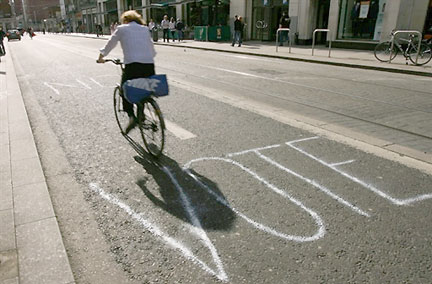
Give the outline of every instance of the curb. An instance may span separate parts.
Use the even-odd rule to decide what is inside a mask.
[[[12,204],[10,210],[13,216],[14,248],[16,252],[16,272],[13,276],[17,283],[74,283],[74,278],[53,207],[39,155],[35,143],[33,134],[12,58],[8,47],[5,59],[1,64],[6,64],[5,82],[6,86],[6,117],[7,133],[9,149],[10,184]]]

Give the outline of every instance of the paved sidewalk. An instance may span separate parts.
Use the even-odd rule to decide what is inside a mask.
[[[17,283],[50,283],[55,284],[74,283],[74,279],[55,215],[38,154],[12,60],[6,43],[7,55],[1,58],[0,67],[0,283],[8,284]]]
[[[341,66],[353,68],[366,69],[397,73],[408,74],[432,77],[432,60],[427,64],[423,66],[414,66],[409,60],[407,65],[404,57],[400,55],[394,59],[391,63],[379,62],[374,56],[373,51],[363,50],[332,48],[331,53],[329,58],[329,48],[322,46],[317,46],[314,51],[314,56],[312,56],[312,51],[311,46],[293,46],[290,51],[288,46],[279,47],[277,52],[275,42],[269,42],[247,41],[243,43],[241,47],[236,46],[232,47],[230,42],[210,42],[189,40],[178,42],[163,43],[161,39],[155,44],[173,46],[185,48],[191,48],[248,55],[252,55],[315,63]],[[64,34],[70,36],[76,36],[107,40],[110,36],[103,36],[97,37],[93,34]]]

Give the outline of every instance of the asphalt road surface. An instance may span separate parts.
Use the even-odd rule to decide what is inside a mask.
[[[432,283],[432,171],[429,165],[353,139],[352,133],[392,142],[422,152],[431,152],[432,125],[423,123],[432,119],[432,84],[430,78],[410,76],[305,63],[162,46],[157,46],[156,71],[168,75],[171,95],[157,99],[168,125],[165,154],[157,164],[145,155],[139,155],[121,135],[115,121],[112,104],[112,91],[120,76],[119,68],[111,64],[95,64],[99,49],[107,41],[56,35],[39,36],[9,43],[63,238],[77,283]],[[310,121],[346,129],[348,133],[333,134]],[[121,49],[113,50],[112,57],[121,57]],[[417,119],[418,123],[406,123],[406,117]],[[136,129],[130,136],[139,141]]]

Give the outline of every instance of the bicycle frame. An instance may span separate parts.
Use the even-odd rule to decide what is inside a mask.
[[[390,54],[389,63],[391,63],[392,59],[392,52],[395,42],[395,38],[398,33],[406,33],[410,34],[409,45],[406,50],[407,52],[410,46],[414,46],[412,43],[412,38],[411,34],[417,34],[419,37],[419,41],[416,55],[416,59],[415,64],[417,64],[419,54],[421,46],[421,41],[422,35],[420,32],[416,31],[411,31],[407,30],[409,31],[400,31],[392,32],[392,37],[390,50]],[[404,52],[404,56],[406,57],[406,52]],[[402,51],[403,51],[400,47],[399,49]]]

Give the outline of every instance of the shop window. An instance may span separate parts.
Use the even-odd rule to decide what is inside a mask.
[[[431,39],[432,37],[432,0],[430,0],[429,6],[427,14],[424,28],[424,32],[423,32],[425,40],[426,39]]]
[[[387,0],[371,0],[367,1],[357,0],[341,0],[340,12],[339,17],[338,39],[348,39],[371,40],[379,40],[381,36],[381,32],[384,13]]]
[[[189,20],[188,25],[193,26],[222,25],[227,25],[229,17],[229,0],[207,0],[205,1],[189,4],[188,3],[188,8]]]

